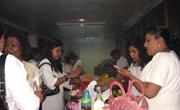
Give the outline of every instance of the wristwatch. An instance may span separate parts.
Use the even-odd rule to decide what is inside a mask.
[[[67,75],[64,75],[65,80],[68,81]]]

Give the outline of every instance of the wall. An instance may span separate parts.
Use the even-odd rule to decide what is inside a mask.
[[[94,73],[94,66],[97,66],[102,60],[107,59],[111,59],[110,53],[111,51],[112,50],[116,48],[116,44],[115,39],[97,39],[89,40],[85,40],[77,39],[79,40],[71,41],[63,41],[63,44],[64,52],[62,56],[62,59],[64,59],[64,57],[67,53],[68,51],[73,50],[76,52],[74,53],[80,53],[76,55],[78,55],[80,60],[82,60],[83,68],[87,73],[95,74]],[[71,45],[75,45],[75,47],[70,48]],[[75,48],[77,49],[72,49]]]
[[[28,36],[31,47],[38,47],[38,45],[37,36],[35,35],[30,35]]]
[[[118,37],[117,42],[116,42],[118,47],[117,48],[121,49],[123,52],[123,56],[126,52],[126,51],[124,47],[127,45],[127,42],[131,37],[136,36],[140,36],[144,37],[144,32],[149,28],[151,28],[157,25],[163,25],[167,27],[171,32],[172,33],[171,36],[170,40],[172,41],[177,49],[175,50],[179,57],[180,57],[180,6],[180,1],[178,0],[166,0],[160,4],[136,23],[128,29]]]

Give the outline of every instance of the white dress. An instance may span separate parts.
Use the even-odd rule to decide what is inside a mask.
[[[141,67],[139,66],[138,68],[137,64],[135,64],[131,63],[131,64],[128,70],[129,70],[132,75],[139,79],[142,71],[141,72]],[[142,94],[134,87],[136,86],[132,85],[131,88],[130,92],[135,96],[139,96]],[[129,81],[129,85],[130,83],[132,81]]]
[[[39,108],[40,101],[38,97],[35,95],[33,90],[30,86],[28,81],[26,80],[27,74],[25,69],[24,66],[21,61],[16,58],[12,55],[8,55],[6,59],[5,66],[5,77],[6,95],[6,100],[8,104],[9,110],[20,110],[18,109],[25,110],[38,110]],[[0,51],[0,55],[2,54]]]
[[[47,96],[43,103],[42,104],[42,110],[63,110],[64,106],[65,106],[64,103],[64,94],[63,87],[69,88],[73,88],[71,87],[73,86],[69,85],[69,81],[68,81],[64,83],[63,82],[60,86],[59,84],[60,90],[61,91],[57,94],[52,96]],[[58,72],[58,73],[53,70],[53,72],[51,68],[48,64],[46,64],[42,66],[41,67],[40,69],[43,74],[42,77],[43,80],[45,85],[51,89],[55,89],[54,85],[59,77],[63,77],[65,75],[64,71],[63,73]],[[46,62],[50,63],[48,59],[44,59],[40,62],[39,66],[40,65],[45,62]],[[54,74],[56,77],[56,78],[53,76]]]
[[[150,82],[158,85],[162,87],[161,88],[157,95],[153,98],[150,99],[146,98],[148,102],[149,106],[149,110],[180,110],[180,63],[178,58],[174,51],[169,51],[171,52],[161,52],[157,53],[149,63],[144,67],[140,77],[140,80],[144,82]]]

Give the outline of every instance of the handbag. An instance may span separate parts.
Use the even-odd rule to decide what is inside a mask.
[[[59,86],[56,86],[54,90],[50,89],[44,84],[44,87],[43,87],[46,94],[46,96],[50,96],[58,94],[60,91]]]
[[[116,81],[113,81],[110,86],[110,93],[109,100],[110,110],[148,110],[148,105],[147,101],[144,96],[144,90],[142,84],[139,80],[135,79],[133,80],[132,80],[128,87],[128,91],[125,95],[125,92],[121,84]],[[130,93],[130,90],[133,83],[135,83],[135,82],[140,84],[142,91],[142,95],[137,97]],[[122,92],[122,95],[115,98],[112,95],[112,89],[113,85],[118,85],[120,88]]]
[[[46,94],[46,96],[50,96],[58,94],[60,91],[60,90],[59,86],[56,86],[55,89],[52,89],[48,88],[43,82],[43,88]],[[52,72],[53,70],[53,68],[51,64],[47,62],[43,63],[38,67],[39,69],[42,65],[47,64],[51,66]],[[57,76],[52,75],[55,77]]]
[[[5,62],[7,55],[8,54],[2,54],[0,57],[0,83],[1,81],[0,86],[0,91],[1,89],[0,94],[0,110],[8,110],[8,105],[6,101],[6,94],[5,79],[5,68],[4,70],[5,66]]]

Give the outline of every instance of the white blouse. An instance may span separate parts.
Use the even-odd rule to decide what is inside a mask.
[[[162,87],[161,88],[157,95],[153,98],[150,99],[146,98],[148,102],[149,106],[149,110],[180,110],[180,63],[178,58],[174,51],[169,51],[171,52],[161,52],[157,53],[149,63],[144,67],[140,77],[140,80],[144,82],[150,82],[158,85]]]
[[[64,92],[63,87],[65,87],[71,89],[72,89],[72,85],[69,85],[69,81],[67,81],[59,85],[60,89],[60,92],[58,94],[51,96],[47,96],[45,100],[42,104],[42,110],[63,110],[64,104]],[[65,73],[55,72],[55,71],[51,69],[50,65],[46,64],[45,63],[42,67],[41,65],[40,71],[43,73],[42,78],[44,82],[45,85],[51,89],[55,89],[54,85],[57,81],[57,78],[62,77],[66,74]],[[50,63],[48,59],[44,59],[40,62],[39,66],[40,65],[45,62],[46,62]],[[54,77],[55,76],[57,77]]]
[[[38,110],[39,108],[40,101],[38,97],[35,95],[33,90],[30,86],[28,81],[26,80],[27,74],[25,69],[24,66],[21,61],[20,61],[12,55],[8,55],[6,59],[5,66],[5,77],[6,95],[6,99],[8,104],[9,110],[20,110],[18,109],[25,110]],[[2,54],[1,51],[0,54]]]
[[[130,71],[132,75],[139,79],[140,79],[140,77],[142,70],[141,72],[141,68],[139,65],[139,67],[135,64],[131,63],[131,64],[128,70]],[[139,96],[142,94],[134,87],[136,86],[132,85],[131,88],[130,92],[135,96]],[[130,83],[132,81],[129,81],[129,85]]]

